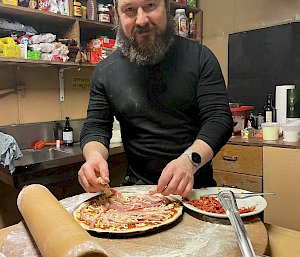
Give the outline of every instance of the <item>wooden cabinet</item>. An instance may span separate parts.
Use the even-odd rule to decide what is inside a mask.
[[[265,219],[265,222],[300,231],[300,220],[299,216],[300,210],[299,192],[300,174],[300,149],[280,148],[263,146],[263,159],[264,157],[263,166],[263,191],[276,192],[276,196],[266,196],[266,198],[268,205],[264,215]]]
[[[249,146],[226,144],[216,156],[213,160],[214,176],[218,186],[226,186],[240,188],[251,191],[258,192],[262,192],[262,178],[263,172],[262,161],[263,157],[262,152],[262,147],[256,146]]]

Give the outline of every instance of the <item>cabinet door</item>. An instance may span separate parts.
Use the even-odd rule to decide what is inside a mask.
[[[254,192],[262,192],[262,177],[255,176],[242,174],[234,173],[226,171],[214,170],[214,178],[217,182],[217,186],[224,186],[236,188],[240,188],[246,190]]]
[[[258,176],[262,176],[262,147],[254,146],[247,146],[226,144],[217,155],[213,158],[213,165],[214,169],[219,170],[239,173]]]
[[[264,156],[263,165],[264,174],[263,179],[263,190],[266,192],[274,192],[277,194],[273,196],[266,196],[266,198],[268,205],[265,211],[265,222],[300,231],[300,220],[299,216],[300,210],[299,190],[300,178],[300,149],[294,149],[271,147],[263,147],[263,152]]]

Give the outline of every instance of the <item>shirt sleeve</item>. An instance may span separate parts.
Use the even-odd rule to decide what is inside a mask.
[[[199,107],[199,116],[201,124],[201,127],[199,132],[197,138],[206,142],[213,150],[215,155],[223,147],[231,136],[233,126],[232,115],[229,106],[226,87],[221,69],[217,59],[210,49],[205,46],[201,46],[202,50],[200,56],[200,76],[197,87],[197,103]]]
[[[90,95],[88,107],[87,112],[87,118],[83,126],[80,137],[80,145],[82,149],[88,142],[95,141],[102,143],[108,150],[109,146],[109,143],[112,136],[113,117],[105,92],[105,90],[101,81],[101,70],[98,65],[93,74],[90,86]]]

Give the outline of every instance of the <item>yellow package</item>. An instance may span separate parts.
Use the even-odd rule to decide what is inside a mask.
[[[5,4],[17,6],[18,4],[18,0],[2,0],[2,3]]]

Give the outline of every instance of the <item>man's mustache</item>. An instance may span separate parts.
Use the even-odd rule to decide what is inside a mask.
[[[149,23],[145,26],[138,26],[134,27],[132,34],[134,37],[136,34],[140,34],[150,32],[150,31],[155,29],[156,27],[156,25]]]

